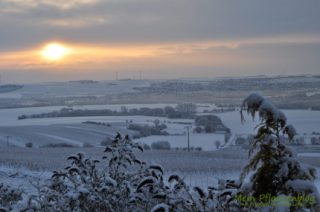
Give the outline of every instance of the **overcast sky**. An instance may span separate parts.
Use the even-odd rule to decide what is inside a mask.
[[[91,0],[0,0],[0,72],[5,82],[32,82],[86,79],[114,79],[116,71],[121,78],[137,78],[140,71],[145,78],[219,77],[224,76],[267,75],[284,74],[316,74],[320,72],[320,0],[270,0],[266,1],[246,0]],[[36,54],[49,42],[58,42],[73,49],[73,53],[60,61],[48,62]]]

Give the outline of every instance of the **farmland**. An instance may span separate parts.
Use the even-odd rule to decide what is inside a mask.
[[[230,147],[217,151],[206,151],[196,152],[176,151],[172,150],[168,151],[157,151],[151,150],[141,153],[137,153],[139,158],[154,164],[159,164],[165,169],[167,173],[180,173],[190,185],[198,185],[202,187],[216,185],[218,178],[228,178],[237,179],[243,167],[247,162],[248,156],[247,151],[239,147]],[[68,165],[67,157],[78,152],[82,152],[89,157],[96,159],[100,159],[104,155],[102,147],[88,148],[28,148],[10,147],[8,148],[1,148],[0,153],[0,179],[5,180],[15,186],[21,184],[26,185],[28,189],[33,189],[29,181],[35,180],[40,177],[43,181],[51,176],[51,171],[55,170],[62,169]],[[302,162],[315,167],[320,171],[320,149],[319,149],[311,155],[306,152],[299,150],[298,158]],[[320,185],[320,180],[317,180],[318,189]]]
[[[105,144],[102,142],[115,136],[116,132],[129,135],[136,142],[150,146],[154,143],[160,141],[168,141],[172,150],[147,150],[142,153],[137,153],[139,158],[154,164],[160,164],[165,170],[167,174],[179,173],[189,185],[197,185],[204,188],[210,185],[216,185],[219,178],[238,178],[243,168],[248,161],[248,149],[235,143],[238,137],[245,138],[249,135],[254,133],[259,120],[252,120],[249,116],[245,116],[246,122],[241,124],[239,109],[240,100],[235,99],[236,94],[248,93],[247,81],[243,81],[241,90],[236,92],[232,89],[222,89],[219,95],[213,91],[215,87],[209,83],[206,88],[211,89],[214,99],[209,98],[205,101],[199,97],[195,98],[196,110],[196,115],[214,115],[220,118],[222,122],[231,132],[231,138],[225,143],[225,132],[204,133],[206,132],[196,133],[194,130],[196,126],[194,119],[188,118],[179,119],[164,117],[136,115],[128,116],[98,116],[30,118],[18,120],[18,116],[46,113],[60,110],[64,108],[84,110],[102,110],[106,109],[118,111],[125,106],[126,109],[175,107],[182,102],[187,102],[187,95],[195,95],[197,88],[201,91],[202,98],[208,94],[198,83],[204,83],[197,81],[191,88],[185,85],[186,81],[174,85],[179,92],[175,94],[171,92],[163,94],[166,83],[145,81],[142,86],[138,86],[137,82],[125,82],[132,83],[131,87],[125,90],[119,90],[114,93],[122,98],[112,101],[120,104],[107,104],[103,101],[99,102],[104,94],[102,88],[117,86],[110,84],[104,87],[96,83],[90,84],[93,90],[89,89],[87,95],[99,94],[97,98],[89,104],[76,105],[83,100],[89,98],[77,94],[71,89],[79,82],[69,82],[70,87],[62,97],[62,90],[55,84],[45,84],[48,94],[52,94],[53,101],[49,101],[47,105],[39,105],[39,93],[44,92],[34,85],[26,86],[11,93],[1,93],[0,97],[6,103],[7,98],[11,98],[10,102],[16,101],[24,104],[33,98],[34,102],[26,107],[0,109],[0,179],[16,187],[22,185],[34,193],[34,189],[29,182],[40,178],[41,183],[50,177],[52,171],[62,169],[68,165],[67,157],[78,152],[82,152],[90,158],[101,159]],[[300,145],[291,145],[301,162],[320,170],[320,145],[311,145],[311,137],[319,138],[320,124],[320,110],[302,109],[284,109],[289,124],[294,125],[298,133],[297,137],[302,139],[304,143]],[[127,129],[130,124],[154,126],[156,122],[166,126],[164,135],[153,135],[145,137],[137,137],[138,131]],[[302,92],[308,92],[304,98],[311,98],[316,102],[317,91],[309,86]],[[153,98],[146,102],[139,101],[142,96],[152,95],[161,95],[163,101],[155,102]],[[129,95],[133,94],[137,97],[136,101],[125,102],[120,95]],[[186,151],[188,140],[186,126],[190,127],[189,138],[190,146],[194,148],[190,153]],[[282,79],[280,87],[285,84],[290,87],[293,80]],[[317,85],[317,79],[308,79],[312,85]],[[68,99],[70,105],[58,101]],[[266,91],[273,98],[278,98],[270,91]],[[177,101],[167,101],[175,96]],[[60,147],[61,143],[70,147]],[[80,102],[74,104],[77,97]],[[319,177],[316,182],[319,189]],[[42,98],[47,98],[45,93]],[[219,147],[215,144],[219,141]],[[168,85],[173,86],[171,81]],[[122,81],[118,84],[126,83]],[[195,150],[195,146],[200,148]]]
[[[32,114],[41,112],[49,112],[63,108],[61,107],[43,107],[7,109],[0,110],[2,122],[0,124],[0,146],[7,145],[7,138],[12,145],[24,147],[26,143],[31,142],[37,147],[56,142],[66,142],[81,146],[84,142],[88,142],[95,146],[99,145],[102,140],[107,137],[111,137],[117,132],[133,135],[135,133],[127,129],[128,122],[139,124],[145,124],[152,125],[156,119],[168,126],[166,130],[171,136],[152,136],[135,140],[139,142],[150,144],[155,141],[164,140],[170,141],[173,147],[186,147],[186,125],[194,125],[194,120],[190,119],[170,119],[163,117],[141,116],[111,116],[67,117],[45,118],[18,120],[17,117],[22,114]],[[319,128],[320,112],[307,110],[284,110],[290,124],[294,125],[299,135],[305,138],[306,143],[310,143],[310,139],[313,133],[319,132]],[[239,111],[230,111],[232,112],[215,113],[231,131],[234,136],[246,136],[254,133],[254,128],[258,122],[247,117],[245,124],[241,124]],[[219,133],[201,134],[197,134],[191,131],[190,136],[191,146],[200,147],[205,150],[214,150],[214,142],[218,140],[223,144],[224,134]],[[82,105],[82,109],[110,108],[120,110],[122,105],[88,106]],[[152,108],[164,106],[163,104],[144,104],[140,105],[125,105],[129,108],[144,107],[150,107]],[[207,107],[202,107],[206,104],[202,104],[198,106],[199,114],[203,112],[204,108],[214,108],[213,104],[207,104]],[[109,126],[86,124],[83,123],[88,121],[97,122],[109,124]]]
[[[232,106],[239,106],[244,97],[251,92],[258,92],[270,98],[278,106],[283,109],[310,109],[319,110],[320,101],[319,103],[320,78],[316,75],[303,75],[299,76],[278,76],[268,77],[264,76],[200,79],[152,80],[129,80],[103,81],[80,81],[41,83],[35,84],[24,84],[20,89],[10,92],[0,92],[0,108],[43,106],[71,106],[80,105],[141,104],[174,104],[192,101],[194,103],[213,103],[217,105]]]
[[[2,122],[0,128],[1,150],[0,154],[1,178],[13,184],[27,184],[28,188],[32,189],[29,183],[22,179],[26,178],[30,180],[35,179],[39,176],[49,177],[51,171],[64,168],[68,164],[67,157],[78,152],[83,152],[91,158],[101,158],[103,154],[103,148],[100,142],[108,137],[113,137],[117,131],[132,135],[136,132],[126,129],[126,121],[131,119],[133,123],[152,124],[155,118],[169,126],[166,130],[173,135],[165,136],[148,136],[134,141],[149,144],[161,140],[169,141],[172,147],[187,147],[187,141],[185,125],[180,123],[193,123],[192,119],[169,119],[162,117],[128,116],[114,117],[66,117],[19,120],[15,118],[22,113],[32,114],[37,111],[50,111],[57,108],[45,107],[37,108],[6,109],[1,111],[5,122]],[[169,173],[180,173],[189,184],[205,186],[215,184],[220,177],[237,178],[248,159],[246,150],[238,146],[233,146],[232,139],[225,148],[216,149],[213,141],[220,140],[223,145],[224,135],[219,133],[207,134],[197,134],[190,131],[190,145],[194,147],[202,147],[203,151],[193,151],[189,153],[181,150],[158,151],[150,150],[138,154],[140,158],[153,163],[162,165]],[[298,132],[308,140],[312,136],[312,132],[318,132],[320,112],[303,110],[295,111],[285,109],[289,122],[296,126]],[[241,125],[239,111],[217,114],[226,126],[230,127],[234,137],[238,135],[244,136],[255,131],[253,129],[256,124],[247,117],[247,122]],[[320,168],[320,147],[307,145],[303,148],[294,146],[301,162]],[[53,148],[43,146],[54,143],[69,143],[75,147],[69,148],[63,148],[59,147]],[[110,125],[84,124],[85,121],[92,121],[105,123]],[[25,148],[25,144],[29,142],[33,143],[33,148]],[[94,147],[88,148],[82,147],[84,143],[89,143]],[[6,135],[10,135],[9,146],[7,146]],[[82,106],[82,108],[91,108],[95,106]]]

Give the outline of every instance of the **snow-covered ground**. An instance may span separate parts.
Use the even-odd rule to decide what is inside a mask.
[[[139,142],[150,144],[156,141],[164,140],[170,142],[172,147],[186,147],[187,143],[187,139],[185,125],[192,125],[194,121],[190,119],[170,119],[162,117],[138,116],[100,116],[78,117],[66,117],[48,118],[28,119],[18,120],[17,117],[22,114],[29,115],[49,112],[61,109],[63,106],[56,106],[54,107],[39,107],[27,108],[5,109],[0,109],[0,115],[1,119],[0,126],[0,140],[5,141],[9,129],[16,128],[15,133],[20,134],[24,131],[34,132],[35,136],[30,136],[30,133],[27,133],[29,138],[16,136],[10,134],[12,142],[16,145],[25,146],[23,140],[51,140],[56,137],[57,142],[77,143],[79,138],[80,141],[91,140],[96,145],[106,136],[125,130],[127,122],[142,124],[153,124],[154,120],[158,119],[161,123],[165,123],[167,127],[166,131],[172,136],[154,136],[138,139]],[[304,136],[307,140],[306,141],[310,140],[311,132],[320,132],[320,111],[298,110],[284,110],[289,123],[294,126],[299,134]],[[240,119],[240,115],[239,111],[228,112],[215,114],[220,117],[225,125],[231,129],[233,136],[250,134],[254,133],[254,128],[259,123],[257,119],[253,121],[251,117],[245,116],[246,122],[242,124]],[[194,134],[190,129],[190,146],[201,147],[205,150],[214,150],[215,146],[214,142],[218,140],[223,144],[224,138],[223,134]],[[74,109],[105,109],[120,110],[122,105],[86,105],[82,106],[75,106]],[[97,126],[91,127],[80,125],[86,121],[91,121],[108,123],[118,126],[115,128],[101,129]],[[167,106],[169,104],[132,104],[125,105],[128,109],[135,108],[147,107],[151,108]],[[202,104],[197,108],[200,110],[216,108],[214,104]],[[57,125],[62,125],[65,127],[61,130],[57,130]],[[46,127],[45,131],[39,130],[41,126]],[[74,127],[81,128],[76,131]],[[18,127],[28,127],[25,129]],[[85,131],[86,136],[82,136]],[[54,130],[50,131],[51,126]],[[175,106],[173,103],[169,106]],[[75,136],[76,134],[82,137]]]
[[[120,80],[118,81],[101,81],[92,83],[70,82],[56,82],[32,84],[25,84],[22,88],[12,92],[4,93],[0,93],[0,98],[18,98],[25,97],[29,98],[36,97],[48,97],[52,96],[55,97],[78,96],[87,96],[89,95],[94,96],[98,96],[110,94],[117,94],[129,92],[134,92],[134,88],[139,87],[149,86],[151,81],[145,80]]]
[[[138,157],[153,164],[160,164],[165,170],[166,176],[171,174],[178,173],[183,176],[186,182],[191,185],[196,185],[203,187],[215,185],[218,178],[237,178],[239,175],[239,171],[243,165],[244,160],[240,158],[244,156],[243,150],[238,151],[240,155],[233,154],[233,151],[223,150],[224,151],[204,152],[197,151],[188,153],[184,151],[146,151],[142,153],[137,153]],[[12,161],[8,164],[0,164],[0,182],[5,182],[15,187],[22,185],[29,193],[35,191],[30,182],[36,182],[39,177],[42,183],[50,177],[53,170],[57,169],[63,169],[68,163],[66,159],[70,154],[76,154],[81,148],[66,148],[62,149],[48,148],[34,148],[30,149],[22,148],[8,148],[7,151],[2,148],[1,153],[9,151],[15,154],[20,154],[20,159],[8,153],[1,154],[0,159],[8,158],[6,161]],[[98,159],[103,156],[103,148],[88,148],[80,150],[88,156],[92,158]],[[40,159],[45,156],[43,160]]]
[[[51,171],[38,171],[32,170],[22,167],[12,167],[0,165],[0,182],[2,182],[15,188],[23,188],[24,192],[29,194],[34,192],[34,195],[37,191],[35,187],[32,185],[42,184],[53,175]]]
[[[23,115],[30,115],[35,114],[46,113],[54,111],[58,111],[67,106],[48,106],[44,107],[30,107],[22,108],[4,109],[0,109],[0,116],[2,121],[0,124],[0,126],[17,126],[38,124],[43,125],[50,123],[52,121],[57,124],[61,124],[70,121],[70,123],[75,123],[72,118],[67,117],[59,118],[50,118],[49,121],[45,119],[41,120],[34,121],[37,119],[29,120],[17,120],[18,116]],[[118,111],[120,111],[122,106],[124,106],[128,109],[141,108],[145,107],[148,108],[163,108],[167,106],[175,107],[178,104],[128,104],[124,105],[120,104],[114,104],[110,105],[76,105],[72,107],[73,109],[92,110],[97,110],[108,109]],[[217,109],[217,105],[208,103],[206,104],[197,104],[197,112],[203,112],[204,110],[208,110]],[[92,119],[101,120],[100,117],[89,117]],[[81,119],[88,119],[88,117],[78,117]],[[107,117],[113,119],[115,117]],[[120,116],[119,119],[123,119]],[[125,117],[127,119],[129,118]]]
[[[320,91],[315,91],[313,92],[308,92],[307,91],[306,96],[309,97],[316,95],[319,95],[320,93]]]
[[[298,153],[298,156],[302,156],[313,157],[319,157],[320,159],[320,152],[315,153],[313,152],[309,152],[305,153]]]
[[[87,120],[98,121],[108,121],[113,122],[124,121],[132,118],[138,122],[145,120],[154,120],[155,118],[133,116],[127,117],[123,116],[119,117],[113,116],[107,117],[103,116],[91,117],[73,117],[51,118],[17,120],[17,117],[24,114],[27,115],[51,112],[55,110],[60,110],[64,106],[52,106],[48,107],[33,107],[27,108],[5,109],[0,109],[0,115],[1,119],[0,126],[15,126],[38,125],[77,123]],[[320,131],[320,111],[300,110],[283,110],[287,117],[289,123],[295,126],[296,129],[299,134],[316,132]],[[227,127],[231,129],[233,133],[237,134],[252,133],[254,128],[258,123],[259,120],[252,121],[251,117],[246,116],[246,121],[243,125],[240,119],[240,115],[239,111],[228,112],[215,114],[220,117]],[[74,106],[73,109],[105,109],[120,110],[122,105],[85,105],[81,106]],[[175,104],[128,104],[130,105],[125,105],[128,109],[146,107],[152,108],[170,106],[175,106]],[[212,109],[216,108],[214,104],[201,104],[198,110]],[[165,120],[165,118],[156,118],[161,120]],[[182,122],[187,120],[178,120]]]
[[[190,141],[190,147],[200,147],[204,150],[208,151],[212,150],[216,150],[215,141],[220,141],[221,146],[222,145],[224,140],[224,134],[196,134],[190,133],[190,138],[189,143]],[[152,136],[141,138],[134,141],[138,142],[143,143],[150,145],[155,142],[160,141],[167,141],[171,144],[171,148],[180,147],[186,147],[188,146],[188,142],[187,135],[178,135],[176,136]]]
[[[77,123],[83,120],[88,120],[88,117],[72,117],[54,118],[45,119],[17,120],[18,116],[23,115],[28,115],[35,114],[46,113],[54,111],[58,111],[66,106],[49,106],[47,107],[28,107],[24,108],[4,109],[0,109],[0,114],[1,120],[0,126],[14,126],[37,125],[46,125],[50,124]],[[97,110],[101,109],[120,110],[123,105],[84,105],[80,106],[74,106],[73,109],[80,109]],[[128,109],[135,108],[140,108],[144,107],[153,108],[161,107],[162,108],[166,106],[174,106],[177,104],[128,104],[124,106]],[[89,118],[97,120],[101,120],[101,117],[89,117]],[[113,117],[106,117],[111,119]]]
[[[286,114],[288,124],[292,124],[296,129],[299,134],[303,134],[305,133],[310,134],[313,132],[320,132],[320,111],[302,110],[281,110]],[[254,133],[254,128],[259,122],[258,117],[254,120],[249,116],[245,115],[246,121],[242,124],[240,119],[240,115],[239,111],[233,111],[229,112],[217,114],[222,120],[225,125],[230,128],[233,133],[238,134],[243,134]]]
[[[66,106],[51,106],[49,107],[41,107],[9,109],[0,109],[0,181],[16,187],[22,186],[29,193],[36,192],[29,182],[36,182],[39,178],[42,183],[51,176],[51,171],[56,168],[62,169],[67,162],[65,158],[70,153],[75,154],[79,149],[92,152],[90,156],[100,157],[103,150],[98,147],[90,148],[69,148],[66,154],[62,154],[63,148],[22,148],[12,147],[6,148],[6,136],[10,135],[10,144],[23,147],[26,142],[32,142],[35,147],[53,143],[67,143],[80,146],[87,141],[97,147],[104,138],[114,136],[117,131],[128,133],[126,126],[127,122],[143,124],[152,124],[156,118],[167,126],[166,132],[176,135],[162,136],[153,136],[137,139],[136,141],[150,145],[157,141],[169,141],[172,148],[179,147],[187,147],[187,136],[185,126],[193,123],[192,119],[171,119],[155,117],[137,116],[103,116],[46,118],[17,120],[17,116],[51,112],[55,110],[59,110]],[[215,142],[219,141],[223,146],[224,134],[195,134],[190,130],[190,147],[200,147],[206,151],[196,152],[170,151],[166,152],[156,151],[148,151],[142,155],[143,159],[160,164],[165,168],[167,176],[174,173],[179,173],[189,185],[203,187],[216,185],[219,178],[228,179],[237,179],[243,166],[247,161],[247,152],[242,149],[216,148]],[[129,81],[88,83],[84,84],[78,82],[62,83],[46,83],[42,85],[25,85],[22,89],[7,93],[0,93],[0,99],[9,98],[17,99],[24,98],[44,97],[87,96],[85,95],[104,96],[102,95],[136,92],[135,87],[150,85],[150,81]],[[300,135],[309,138],[312,132],[320,132],[320,111],[298,110],[284,110],[290,124],[294,125]],[[254,133],[254,129],[260,120],[252,121],[251,117],[246,116],[246,123],[241,123],[239,111],[214,114],[220,117],[225,125],[231,129],[233,136],[230,140],[234,140],[236,135],[245,135]],[[74,109],[103,109],[120,110],[121,106],[126,106],[127,109],[145,107],[152,108],[169,106],[173,107],[177,104],[129,104],[125,105],[93,105],[73,106]],[[320,160],[320,152],[305,149],[297,154],[301,161],[308,162]],[[212,103],[198,104],[198,112],[208,111],[218,108]],[[111,127],[90,124],[80,124],[87,121],[110,123]],[[319,94],[319,90],[306,92],[306,96],[315,98]],[[290,82],[295,79],[282,78],[274,81],[279,83]],[[315,182],[320,191],[320,178],[318,177]],[[319,79],[307,78],[312,82]],[[320,169],[317,164],[318,176]],[[99,153],[93,152],[99,149]],[[228,154],[222,153],[226,150]],[[228,147],[231,142],[226,145]]]
[[[33,185],[37,185],[38,182],[40,185],[45,183],[47,179],[51,178],[52,172],[46,171],[34,171],[23,168],[19,168],[0,166],[0,181],[5,183],[16,188],[23,188],[26,193],[30,194],[34,193],[35,195],[37,191]],[[169,172],[165,177],[166,180],[171,174],[178,174],[183,177],[186,183],[190,186],[196,186],[200,187],[204,189],[210,186],[218,186],[218,179],[238,179],[240,174],[239,172],[226,172],[222,173],[210,172]],[[318,177],[314,182],[319,192],[320,190],[320,180]]]
[[[111,138],[115,136],[116,132],[120,132],[124,134],[132,135],[133,131],[127,130],[124,123],[112,123],[112,125],[107,126],[103,125],[87,124],[69,124],[65,125],[63,124],[53,125],[37,126],[33,125],[25,126],[14,126],[0,127],[0,146],[7,146],[7,141],[11,145],[17,146],[24,147],[26,143],[32,143],[34,147],[39,147],[50,144],[54,144],[61,143],[73,145],[77,146],[81,146],[86,143],[96,146],[99,146],[101,142],[107,138]]]

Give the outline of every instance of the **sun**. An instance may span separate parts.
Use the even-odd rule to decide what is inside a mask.
[[[41,50],[41,54],[44,59],[51,61],[56,61],[61,60],[65,57],[70,54],[71,51],[70,48],[67,47],[62,44],[58,43],[49,43]]]

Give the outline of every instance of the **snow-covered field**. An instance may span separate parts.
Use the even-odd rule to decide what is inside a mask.
[[[139,87],[148,86],[151,82],[147,80],[120,80],[118,81],[103,81],[90,83],[72,82],[56,82],[46,83],[30,84],[26,84],[20,89],[12,92],[6,93],[0,93],[0,98],[20,98],[25,97],[29,98],[36,97],[47,97],[54,96],[52,97],[79,96],[89,96],[87,95],[97,96],[109,94],[116,94],[128,92],[134,92],[134,88]]]
[[[64,106],[51,106],[49,107],[34,107],[26,108],[4,109],[0,109],[0,115],[1,119],[0,126],[14,126],[37,125],[62,124],[71,123],[78,123],[84,120],[103,121],[103,120],[118,121],[126,120],[131,118],[139,121],[149,118],[129,117],[73,117],[53,118],[45,119],[47,118],[37,119],[17,120],[17,117],[21,115],[27,115],[51,112],[55,110],[60,110]],[[299,134],[316,132],[320,131],[320,111],[300,110],[283,110],[287,117],[289,123],[294,125]],[[246,117],[246,123],[241,124],[239,111],[221,113],[217,114],[228,127],[236,134],[251,133],[258,122],[258,120],[252,121],[251,117]],[[122,105],[85,105],[81,106],[74,106],[73,109],[105,109],[120,110]],[[175,104],[128,104],[130,105],[125,105],[128,109],[146,107],[152,108],[170,106],[175,106]],[[211,109],[215,108],[215,104],[203,104],[197,109]],[[165,118],[157,118],[161,120]]]
[[[316,157],[320,158],[320,152],[315,153],[311,152],[306,152],[308,153],[298,153],[298,156],[302,156],[313,157],[318,158]]]
[[[303,134],[305,133],[310,134],[313,132],[320,132],[320,111],[302,110],[282,110],[285,114],[287,118],[288,123],[293,125],[296,129],[298,134]],[[253,121],[251,117],[245,115],[246,123],[242,124],[240,119],[240,115],[239,111],[232,111],[234,112],[229,112],[217,114],[222,120],[225,125],[230,128],[233,133],[238,134],[242,134],[253,133],[255,127],[259,122],[258,117]]]
[[[35,114],[46,113],[54,111],[58,111],[67,106],[48,106],[44,107],[30,107],[22,108],[4,109],[0,109],[0,116],[2,121],[0,124],[0,126],[11,126],[34,125],[45,125],[53,123],[55,124],[76,123],[78,118],[74,122],[74,117],[52,118],[48,119],[44,119],[20,120],[16,119],[21,115],[30,115]],[[76,105],[71,108],[76,109],[82,109],[93,110],[108,109],[113,110],[120,111],[122,106],[124,106],[128,109],[139,108],[147,107],[145,108],[163,108],[167,106],[175,107],[178,104],[128,104],[124,105],[120,104],[114,104],[110,105]],[[197,104],[197,111],[201,112],[204,110],[211,110],[217,108],[215,104],[211,104]],[[89,117],[94,120],[101,120],[101,117]],[[82,120],[84,119],[88,120],[88,117],[82,117],[78,117]],[[120,119],[128,119],[128,117],[116,117]],[[106,117],[111,120],[116,118],[115,117]]]
[[[246,159],[246,155],[243,149],[237,149],[238,154],[234,154],[234,150],[225,149],[220,151],[200,152],[197,151],[188,153],[184,151],[146,151],[143,153],[138,153],[138,157],[153,164],[158,164],[162,166],[168,174],[178,173],[185,177],[186,182],[192,184],[197,184],[204,187],[215,183],[218,177],[226,176],[233,172],[232,177],[237,175],[245,163]],[[28,181],[34,181],[40,177],[43,181],[51,176],[51,171],[58,169],[62,169],[68,165],[67,157],[78,152],[83,152],[88,156],[92,158],[99,159],[104,155],[103,151],[104,147],[86,148],[31,148],[5,147],[0,149],[0,181],[4,181],[14,186],[22,185],[30,191],[34,190]]]
[[[247,151],[238,147],[232,147],[216,151],[189,152],[183,151],[146,151],[143,153],[138,153],[138,157],[153,164],[158,164],[163,167],[167,175],[178,173],[179,175],[184,177],[185,181],[190,185],[196,185],[204,188],[208,186],[217,186],[217,179],[238,179],[243,167],[247,162]],[[92,158],[99,159],[104,155],[103,148],[41,148],[39,149],[35,148],[31,149],[25,148],[9,148],[2,148],[0,151],[0,181],[5,182],[16,187],[21,185],[28,191],[35,192],[30,182],[37,182],[38,179],[43,182],[50,177],[53,170],[62,169],[68,165],[67,157],[80,151]],[[320,180],[318,176],[315,182],[319,190],[320,188]],[[299,153],[298,157],[302,160],[309,157]],[[320,165],[316,166],[318,175],[319,176],[320,170]],[[313,160],[320,160],[320,157],[313,157]],[[15,157],[19,154],[19,158]]]
[[[222,146],[224,139],[224,134],[195,134],[191,133],[189,143],[190,141],[190,147],[200,147],[204,150],[210,151],[211,150],[216,150],[215,141],[219,141]],[[167,141],[171,144],[171,148],[180,147],[187,147],[187,135],[173,135],[171,136],[151,136],[138,139],[136,141],[150,145],[155,142],[160,141]]]
[[[24,108],[4,109],[0,109],[0,116],[2,121],[0,124],[0,126],[14,126],[37,125],[59,124],[72,123],[78,123],[84,120],[88,120],[88,117],[67,117],[59,118],[40,119],[22,120],[17,120],[18,116],[23,115],[28,115],[35,114],[46,113],[54,111],[58,111],[66,106],[49,106],[47,107],[30,107]],[[74,109],[81,109],[96,110],[103,109],[120,110],[122,105],[84,105],[80,106],[73,106]],[[144,107],[153,108],[160,107],[162,108],[166,106],[174,106],[177,104],[129,104],[125,105],[127,109],[136,108],[140,108]],[[90,118],[96,120],[101,120],[101,117],[89,117]],[[108,119],[112,119],[112,117],[106,117]],[[123,117],[119,117],[120,120]]]
[[[38,113],[50,112],[54,110],[58,110],[63,107],[39,107],[35,108],[0,109],[0,144],[1,148],[0,157],[0,180],[15,186],[22,185],[32,192],[33,188],[29,182],[38,178],[43,180],[48,178],[52,170],[63,168],[68,162],[64,159],[69,155],[80,151],[88,153],[91,157],[100,158],[103,149],[98,147],[92,148],[34,148],[6,147],[6,136],[11,134],[10,143],[20,147],[27,142],[32,142],[35,147],[51,143],[68,143],[80,146],[87,141],[97,147],[102,139],[114,136],[116,132],[131,133],[126,128],[126,121],[132,121],[132,123],[151,124],[156,119],[168,126],[167,131],[176,135],[162,136],[153,136],[142,138],[135,141],[149,144],[153,142],[162,140],[169,141],[172,147],[187,147],[187,136],[185,126],[193,123],[192,119],[172,119],[144,116],[120,116],[74,117],[48,118],[17,120],[17,116],[24,114],[28,115]],[[219,140],[223,144],[224,134],[195,134],[190,130],[190,146],[199,147],[206,151],[188,153],[183,151],[148,151],[140,156],[145,160],[161,165],[170,173],[178,173],[183,176],[188,184],[204,187],[217,184],[217,178],[237,178],[242,168],[247,161],[247,154],[245,150],[228,147],[216,150],[215,141]],[[320,132],[320,111],[298,110],[284,110],[290,124],[293,124],[301,135],[308,136],[313,132]],[[254,128],[258,121],[252,121],[250,117],[246,117],[246,123],[241,124],[239,111],[215,114],[220,117],[225,125],[231,129],[233,135],[246,135],[254,132]],[[304,162],[316,166],[319,171],[320,152],[300,149],[297,156]],[[122,105],[92,105],[90,106],[77,106],[73,108],[90,109],[108,109],[119,110]],[[152,104],[145,105],[125,105],[128,109],[143,107],[163,107],[168,104]],[[112,127],[90,124],[80,124],[85,121],[92,121],[110,123]],[[214,108],[214,104],[204,104],[203,109]],[[320,181],[318,177],[315,184],[320,190]]]
[[[92,145],[97,146],[104,140],[109,137],[109,138],[114,137],[116,132],[120,132],[124,134],[132,135],[134,133],[131,131],[126,129],[125,124],[121,123],[112,123],[112,125],[108,126],[88,124],[68,124],[46,125],[38,126],[34,125],[24,126],[16,126],[0,127],[0,146],[7,146],[7,136],[11,136],[8,139],[9,145],[24,147],[26,143],[32,143],[34,147],[39,147],[50,144],[60,143],[64,143],[72,145],[81,146],[85,143],[88,143]]]
[[[118,131],[126,133],[126,122],[142,124],[151,124],[157,119],[169,126],[166,130],[171,136],[152,136],[139,139],[139,142],[150,144],[153,142],[162,140],[170,142],[172,147],[187,147],[187,139],[185,126],[193,124],[193,120],[189,119],[170,119],[162,117],[138,116],[100,116],[78,117],[66,117],[48,118],[28,119],[18,120],[17,117],[23,114],[28,115],[49,112],[61,109],[62,105],[52,107],[36,107],[30,108],[0,109],[0,115],[1,119],[0,126],[0,140],[2,145],[6,142],[6,136],[11,136],[12,143],[19,146],[24,146],[25,143],[32,142],[41,147],[41,142],[45,143],[52,143],[52,140],[59,142],[75,143],[80,142],[91,142],[95,146],[106,136],[110,137]],[[298,110],[283,110],[288,119],[288,123],[293,124],[299,134],[304,136],[309,141],[312,133],[320,131],[320,111]],[[254,129],[259,120],[252,121],[251,117],[246,116],[246,122],[242,124],[239,111],[234,111],[215,114],[220,117],[225,125],[231,129],[233,136],[250,134],[254,133]],[[201,147],[205,150],[215,150],[214,142],[218,140],[223,144],[224,138],[223,134],[194,134],[190,129],[190,146]],[[120,110],[122,105],[86,105],[82,106],[75,106],[74,109],[105,109]],[[125,105],[128,109],[135,108],[147,107],[151,108],[167,106],[169,104],[134,104],[130,105]],[[80,124],[86,121],[91,121],[109,123],[114,127],[91,126]],[[215,107],[214,104],[202,104],[197,109],[211,109]],[[176,106],[172,104],[169,106]]]
[[[315,95],[319,95],[320,93],[320,91],[315,91],[313,92],[308,92],[307,91],[306,96],[310,97]]]

